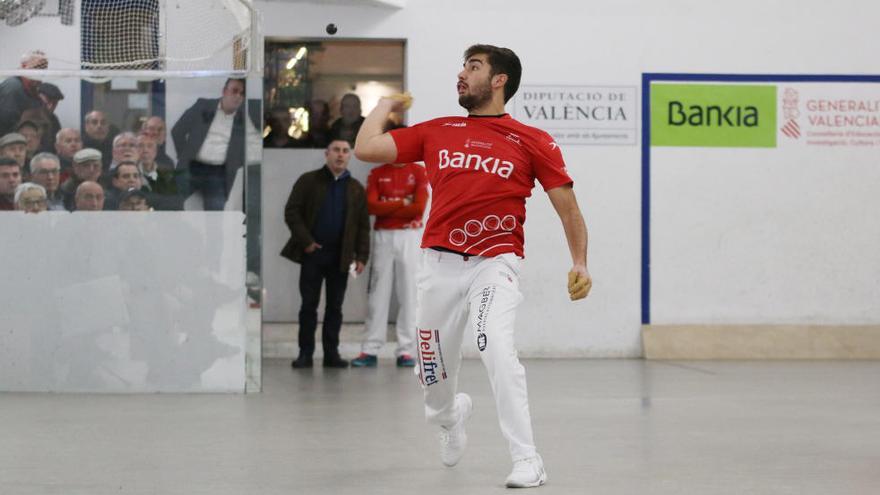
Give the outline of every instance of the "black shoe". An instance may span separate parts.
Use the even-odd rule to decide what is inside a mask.
[[[313,366],[313,361],[312,357],[300,355],[296,360],[292,361],[291,365],[293,369],[312,368]]]
[[[323,361],[323,368],[346,368],[350,365],[348,361],[338,356],[334,356],[332,357],[325,357]]]

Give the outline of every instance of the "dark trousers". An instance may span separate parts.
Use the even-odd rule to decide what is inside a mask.
[[[201,192],[203,199],[205,211],[223,211],[228,194],[226,180],[226,165],[209,165],[194,161],[190,163],[190,188],[193,192],[197,191]]]
[[[299,314],[299,339],[300,355],[312,356],[315,348],[315,335],[317,324],[317,311],[322,283],[326,280],[326,301],[322,330],[322,343],[325,358],[338,356],[339,337],[342,321],[342,307],[349,274],[340,271],[339,253],[320,248],[314,253],[305,255],[301,265],[299,284],[302,304]]]

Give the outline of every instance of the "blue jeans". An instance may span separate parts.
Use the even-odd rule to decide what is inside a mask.
[[[203,198],[204,206],[204,211],[223,211],[227,197],[226,173],[226,169],[225,165],[208,165],[193,161],[190,165],[190,177],[191,192],[200,191]]]

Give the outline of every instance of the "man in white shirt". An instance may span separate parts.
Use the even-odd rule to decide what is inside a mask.
[[[257,130],[259,119],[257,105],[249,107],[250,120],[244,118],[244,105],[246,94],[245,81],[241,79],[227,79],[220,99],[200,99],[183,114],[173,127],[171,133],[179,159],[178,168],[189,171],[191,192],[201,192],[205,210],[223,210],[237,171],[247,161],[257,160],[262,141]]]

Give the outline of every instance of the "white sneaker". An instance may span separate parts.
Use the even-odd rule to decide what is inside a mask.
[[[439,435],[441,444],[441,459],[444,465],[450,467],[454,466],[459,462],[463,455],[467,444],[467,437],[465,429],[465,423],[471,415],[472,411],[472,401],[469,395],[464,393],[460,393],[455,396],[455,402],[460,413],[459,421],[451,427],[447,428],[441,426]]]
[[[515,461],[512,471],[506,480],[506,487],[511,488],[521,488],[536,487],[544,484],[547,478],[542,459],[539,454],[534,457]]]

